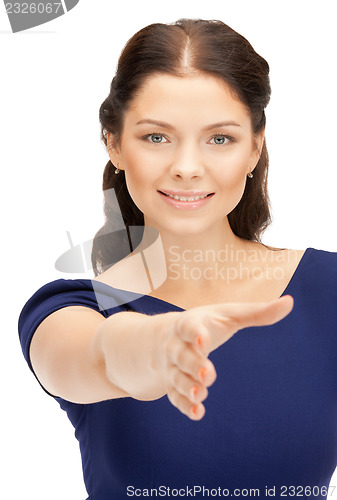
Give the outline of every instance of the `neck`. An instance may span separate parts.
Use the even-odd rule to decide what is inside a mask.
[[[204,234],[199,232],[195,234],[181,234],[158,231],[155,243],[153,243],[154,232],[145,226],[143,240],[133,253],[143,250],[146,261],[151,268],[152,281],[160,283],[167,288],[178,288],[185,291],[202,289],[209,290],[219,286],[219,280],[224,281],[229,273],[234,273],[240,262],[245,261],[248,251],[252,249],[256,243],[240,238],[233,233],[226,217],[221,226],[208,231]]]

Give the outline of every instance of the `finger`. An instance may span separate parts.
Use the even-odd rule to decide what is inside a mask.
[[[213,363],[199,352],[189,345],[181,341],[181,347],[171,352],[171,364],[177,366],[182,371],[197,381],[202,382],[205,386],[209,386],[213,384],[216,378],[216,372]]]
[[[199,307],[197,311],[193,310],[187,311],[178,318],[176,322],[176,331],[178,335],[183,341],[188,343],[203,354],[208,354],[208,349],[211,343],[210,334],[206,325],[207,317],[210,312]]]
[[[171,388],[167,394],[169,401],[186,416],[193,420],[200,420],[204,416],[205,412],[205,406],[201,403],[191,403],[188,398],[178,392],[175,388]]]
[[[213,319],[223,323],[225,325],[230,325],[234,328],[240,329],[252,326],[261,326],[273,324],[281,320],[291,312],[294,302],[292,296],[287,295],[273,301],[253,303],[228,303],[215,305],[214,310],[217,314],[215,315],[211,315]]]
[[[169,381],[172,387],[173,387],[180,393],[189,399],[191,404],[195,402],[199,403],[205,400],[208,395],[208,391],[206,387],[202,384],[180,370],[177,366],[173,366],[169,373]]]

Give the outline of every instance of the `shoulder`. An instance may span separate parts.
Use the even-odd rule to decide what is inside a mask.
[[[90,308],[98,312],[105,318],[116,312],[123,309],[120,305],[130,301],[130,297],[124,299],[123,292],[112,288],[102,283],[87,279],[58,279],[47,283],[42,286],[33,293],[23,306],[18,319],[18,330],[22,351],[29,365],[32,370],[29,354],[29,350],[33,335],[42,321],[54,312],[68,306],[80,306]]]
[[[90,280],[58,279],[45,284],[38,289],[31,295],[22,308],[18,321],[18,327],[20,339],[23,347],[29,342],[38,325],[49,315],[59,309],[71,305],[80,305],[92,308],[99,312],[99,307]]]
[[[323,297],[335,299],[337,294],[337,252],[308,247],[305,251],[301,258],[298,266],[298,270],[296,274],[297,278],[297,283],[307,295],[315,296],[317,300],[323,298]]]
[[[324,282],[337,285],[337,252],[333,251],[319,249],[313,248],[308,248],[307,251],[309,252],[308,257],[308,261],[311,265],[310,269],[314,276],[318,279],[324,278]]]
[[[93,279],[59,279],[46,283],[34,292],[24,305],[19,316],[19,331],[24,323],[41,321],[48,315],[60,308],[71,305],[78,305],[91,308],[101,313],[102,315],[107,316],[107,310],[112,309],[120,305],[123,292]]]
[[[270,255],[276,260],[286,260],[289,262],[293,262],[302,263],[305,265],[312,265],[314,264],[327,269],[329,268],[337,270],[337,251],[331,251],[319,249],[312,247],[308,247],[305,249],[297,250],[293,249],[268,247],[271,251],[269,255]]]
[[[319,266],[326,269],[337,270],[337,251],[326,250],[310,247],[305,251],[308,255],[308,261],[310,260],[311,263]]]
[[[278,268],[280,265],[285,274],[290,279],[296,273],[296,281],[297,285],[307,292],[312,293],[315,291],[319,293],[325,293],[336,296],[337,290],[337,252],[310,247],[303,250],[287,249],[281,249],[270,247],[269,259],[273,266]]]
[[[33,310],[42,310],[46,309],[50,310],[57,307],[62,304],[67,305],[76,305],[78,304],[91,306],[95,308],[94,293],[91,284],[91,280],[58,279],[43,285],[34,292],[24,305],[19,318],[19,324],[27,314]]]

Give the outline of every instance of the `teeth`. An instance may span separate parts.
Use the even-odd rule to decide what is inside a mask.
[[[201,199],[202,199],[208,196],[208,195],[201,196],[189,197],[180,197],[176,195],[172,195],[168,194],[169,197],[180,201],[195,201]]]

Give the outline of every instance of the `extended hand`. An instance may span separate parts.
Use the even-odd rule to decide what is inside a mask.
[[[183,413],[193,420],[199,420],[205,415],[205,408],[202,402],[207,398],[208,392],[207,387],[211,386],[216,379],[216,372],[213,364],[208,358],[208,354],[227,341],[239,330],[247,327],[268,325],[278,322],[291,312],[294,300],[289,294],[276,300],[268,302],[246,303],[223,303],[192,308],[172,317],[171,333],[164,345],[164,359],[166,359],[165,376],[168,400]]]

